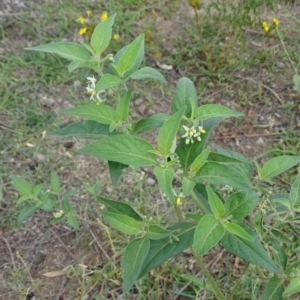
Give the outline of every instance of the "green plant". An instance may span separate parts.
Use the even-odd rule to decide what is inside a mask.
[[[97,196],[97,200],[105,206],[107,210],[98,212],[111,226],[125,234],[133,237],[124,250],[122,262],[123,276],[123,291],[128,292],[137,280],[156,267],[190,247],[197,262],[208,282],[207,289],[216,295],[216,299],[233,299],[242,281],[236,282],[230,291],[219,287],[203,263],[203,256],[219,243],[230,252],[256,266],[264,288],[262,299],[279,299],[300,292],[299,282],[300,276],[298,268],[300,261],[297,256],[297,246],[295,242],[292,247],[286,247],[290,240],[284,233],[288,226],[292,227],[299,223],[300,189],[300,175],[298,174],[288,195],[273,187],[274,195],[269,194],[273,178],[300,163],[300,156],[282,156],[273,158],[262,164],[255,162],[257,176],[253,176],[253,163],[238,153],[217,147],[208,147],[207,143],[213,128],[226,118],[244,116],[240,113],[220,105],[208,104],[199,106],[195,88],[191,80],[185,77],[178,81],[171,105],[171,115],[158,113],[144,119],[134,121],[129,113],[130,103],[134,93],[129,88],[131,80],[155,79],[165,83],[164,77],[155,69],[141,66],[144,56],[144,36],[140,35],[131,43],[123,48],[115,55],[104,53],[111,40],[113,22],[115,14],[98,25],[93,32],[90,45],[62,42],[52,43],[26,49],[57,54],[71,61],[68,67],[70,72],[82,66],[91,69],[101,78],[88,77],[87,91],[90,96],[91,103],[63,110],[63,113],[86,119],[72,124],[53,133],[56,137],[74,136],[94,139],[91,143],[76,152],[93,156],[107,161],[112,181],[115,186],[124,168],[152,167],[158,184],[165,195],[166,201],[172,209],[157,216],[144,216],[127,203]],[[34,188],[19,177],[13,177],[14,186],[22,195],[22,201],[32,198],[38,201],[38,207],[32,206],[31,210],[41,207],[40,200],[34,190],[42,190],[42,187]],[[140,136],[159,127],[156,146]],[[105,105],[105,91],[109,88],[113,90],[116,101]],[[165,216],[174,212],[179,220],[165,224]],[[71,205],[64,205],[62,214],[71,212]],[[187,208],[193,205],[197,209],[197,213],[189,213]],[[246,274],[249,264],[243,269]],[[60,191],[57,187],[52,189],[56,192]],[[98,193],[94,187],[91,193]],[[182,137],[177,141],[178,134]]]
[[[59,178],[56,172],[52,171],[50,181],[50,189],[47,189],[44,183],[33,186],[27,181],[21,177],[16,175],[12,175],[12,182],[15,189],[22,195],[17,201],[16,205],[19,206],[26,201],[30,203],[23,206],[17,218],[17,222],[18,226],[22,224],[25,220],[31,216],[39,209],[43,210],[47,212],[52,212],[54,217],[51,223],[55,224],[64,220],[66,220],[69,226],[73,227],[74,229],[78,230],[79,228],[75,215],[74,210],[71,206],[69,199],[76,193],[76,190],[68,191],[61,193],[61,186]],[[63,207],[58,211],[54,212],[56,207]]]

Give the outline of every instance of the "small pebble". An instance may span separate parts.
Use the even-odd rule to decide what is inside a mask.
[[[156,182],[153,178],[149,177],[148,179],[147,177],[146,183],[151,186],[155,185]]]

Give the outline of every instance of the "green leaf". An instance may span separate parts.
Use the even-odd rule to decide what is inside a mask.
[[[142,119],[136,123],[132,125],[132,133],[136,135],[145,133],[146,132],[151,130],[162,126],[170,117],[168,114],[160,113],[152,115],[150,118],[144,119]]]
[[[293,76],[293,81],[294,85],[293,87],[295,91],[297,91],[300,95],[300,75],[296,74]]]
[[[242,162],[235,158],[223,154],[212,152],[210,152],[208,157],[207,160],[210,161],[224,163],[232,164],[233,163],[240,163]]]
[[[169,230],[167,230],[159,226],[155,225],[150,225],[148,229],[147,236],[151,239],[156,240],[164,238],[169,236],[173,233]]]
[[[300,156],[291,156],[285,155],[283,156],[279,156],[271,159],[264,164],[261,170],[261,177],[263,180],[267,180],[280,174],[294,166],[300,163]]]
[[[165,123],[161,128],[158,135],[158,147],[159,151],[163,154],[168,154],[172,147],[174,139],[175,139],[182,117],[186,108],[187,107],[182,107],[182,108],[172,115]]]
[[[64,212],[67,213],[71,212],[72,211],[72,207],[70,203],[69,198],[70,197],[69,194],[66,193],[71,192],[69,191],[67,192],[63,195],[62,206]]]
[[[20,212],[17,218],[17,225],[19,226],[28,218],[33,215],[39,206],[39,204],[36,204],[32,205],[26,205]]]
[[[206,162],[202,168],[201,168],[197,174],[196,181],[199,182],[203,182],[207,181],[215,185],[221,185],[219,184],[227,185],[235,189],[240,190],[252,190],[252,186],[250,181],[246,177],[239,169],[232,165],[226,165],[221,163],[213,162]]]
[[[46,192],[43,196],[41,200],[42,204],[40,206],[41,209],[46,211],[49,212],[53,212],[53,205],[50,192],[48,193]]]
[[[93,60],[86,61],[74,60],[68,65],[68,71],[71,72],[78,68],[86,68],[97,69],[98,65],[98,62]]]
[[[75,43],[65,42],[53,42],[55,43],[51,43],[34,47],[23,48],[26,50],[44,52],[55,54],[67,59],[70,60],[84,61],[89,60],[90,56],[90,52],[83,46],[79,44]]]
[[[55,171],[51,171],[51,188],[54,193],[59,193],[60,189],[61,189],[60,180],[56,172]]]
[[[109,74],[104,74],[96,84],[96,88],[95,86],[96,91],[101,91],[106,89],[109,88],[120,85],[121,83],[121,79],[117,76]]]
[[[219,197],[213,190],[213,189],[208,186],[207,185],[206,189],[208,197],[208,202],[210,206],[211,210],[214,215],[215,218],[218,219],[222,218],[224,216],[225,212],[225,208],[223,203]]]
[[[297,206],[300,205],[300,174],[299,172],[295,180],[292,185],[290,192],[290,198],[293,205],[293,206]]]
[[[191,166],[191,172],[194,173],[198,172],[205,163],[207,159],[210,152],[210,147],[208,147],[204,150],[196,157]]]
[[[126,121],[128,117],[128,114],[130,102],[132,94],[132,92],[131,91],[127,91],[122,97],[118,103],[116,108],[116,112],[120,121]]]
[[[223,236],[225,232],[224,228],[218,224],[218,222],[214,216],[212,215],[206,215],[202,217],[197,226],[194,234],[193,251],[194,251],[196,256],[201,256],[205,254],[211,249],[220,241]]]
[[[100,158],[104,160],[116,161],[126,165],[137,167],[153,165],[156,163],[155,156],[154,154],[149,152],[149,150],[154,150],[151,144],[145,140],[135,137],[131,135],[123,134],[108,136],[101,139],[77,151],[79,153],[85,154]]]
[[[138,212],[135,211],[129,204],[122,202],[104,198],[100,196],[98,196],[96,200],[102,203],[103,203],[108,211],[109,212],[110,212],[118,214],[126,215],[138,221],[142,221],[143,219]]]
[[[133,285],[137,278],[143,265],[145,259],[149,251],[150,243],[149,239],[146,237],[142,237],[144,238],[135,239],[130,242],[126,247],[124,255],[122,259],[123,275],[123,281],[122,288],[124,294],[129,291]]]
[[[188,179],[187,177],[183,177],[182,186],[182,190],[183,196],[187,196],[190,195],[195,185],[195,181],[193,180]]]
[[[160,81],[163,83],[167,83],[165,79],[161,73],[157,70],[153,68],[149,67],[144,67],[139,70],[133,73],[128,77],[135,80],[150,79],[155,79]]]
[[[63,128],[50,133],[50,135],[58,138],[73,137],[97,138],[98,138],[104,135],[109,135],[109,126],[106,124],[102,124],[95,121],[85,121],[83,122],[79,122],[73,123]]]
[[[276,277],[271,277],[267,283],[263,292],[261,300],[283,300],[283,296],[282,295],[284,291],[284,286],[283,281]]]
[[[200,120],[205,120],[211,118],[223,118],[223,119],[231,117],[241,117],[245,115],[221,105],[215,104],[208,104],[206,105],[202,105],[196,109],[195,114],[195,119]]]
[[[230,233],[225,233],[224,237],[223,237],[221,242],[225,249],[237,256],[255,265],[260,266],[273,273],[282,274],[282,270],[273,262],[269,255],[265,250],[262,245],[258,237],[255,232],[244,224],[239,225],[253,238],[253,241],[249,241],[237,236]]]
[[[174,192],[173,194],[172,184],[175,172],[173,168],[167,168],[155,167],[154,169],[154,173],[156,177],[158,180],[159,185],[162,190],[166,195],[171,202],[174,203],[175,199]]]
[[[138,222],[135,219],[123,214],[121,214],[110,212],[105,212],[101,211],[100,213],[103,218],[110,224],[110,226],[126,234],[131,235],[135,235],[139,233],[141,229]]]
[[[122,170],[127,167],[129,166],[118,162],[110,161],[108,161],[109,170],[110,174],[110,176],[113,186],[117,186],[116,185],[119,179],[122,174]]]
[[[79,226],[75,216],[72,214],[71,214],[67,216],[67,223],[68,225],[76,230],[79,230]]]
[[[12,183],[14,187],[20,194],[25,196],[30,195],[31,195],[33,191],[33,186],[32,188],[31,184],[21,177],[16,175],[12,175]]]
[[[86,119],[96,121],[103,124],[110,124],[113,122],[117,121],[117,115],[115,111],[109,106],[102,104],[98,105],[94,104],[88,104],[84,105],[78,106],[68,109],[64,109],[60,111],[65,114],[72,115]]]
[[[43,182],[42,184],[40,184],[36,185],[33,189],[33,195],[37,197],[39,196],[45,185]]]
[[[195,88],[193,83],[189,78],[185,77],[184,77],[180,79],[177,83],[174,96],[171,105],[171,110],[173,114],[177,111],[181,110],[183,108],[182,107],[186,106],[185,114],[187,117],[191,117],[192,111],[192,107],[196,107],[197,105],[197,97]]]
[[[271,242],[272,242],[272,246],[274,250],[274,257],[277,263],[281,266],[283,270],[285,270],[287,265],[287,256],[283,248],[277,240],[272,239]]]
[[[154,268],[160,265],[165,261],[170,258],[174,257],[180,253],[187,248],[190,247],[193,241],[194,225],[190,223],[178,223],[166,229],[172,231],[173,238],[167,237],[162,239],[156,240],[150,240],[150,246],[149,251],[137,279],[141,278],[141,277]]]
[[[242,155],[241,154],[234,151],[233,151],[216,146],[214,146],[214,148],[218,153],[231,157],[240,161],[241,162],[243,162],[239,165],[239,169],[241,169],[248,179],[252,180],[253,170],[253,166],[251,162],[252,161],[250,161]]]
[[[98,24],[94,30],[93,33],[91,37],[91,45],[94,50],[95,50],[96,54],[96,56],[98,56],[106,49],[109,44],[111,40],[112,30],[112,25],[113,25],[116,14],[115,14],[111,16],[106,20]]]
[[[187,145],[186,146],[185,139],[181,138],[180,142],[176,150],[177,155],[179,156],[180,162],[185,172],[187,172],[188,168],[199,154],[202,153],[205,147],[209,137],[212,130],[222,119],[208,119],[210,120],[205,120],[203,123],[203,127],[206,131],[206,133],[202,135],[201,136],[201,142],[196,141]]]
[[[255,208],[257,204],[259,199],[258,198],[257,193],[256,193],[252,191],[247,191],[249,192],[237,192],[230,195],[225,202],[225,206],[227,214],[227,215],[231,215],[231,219],[235,220],[239,222],[241,221],[252,212]]]
[[[117,65],[116,63],[116,68],[122,78],[126,72],[131,70],[135,65],[135,63],[139,56],[141,51],[143,51],[142,52],[144,56],[144,34],[141,34],[130,44],[122,54],[118,60]]]
[[[253,241],[253,239],[242,227],[237,224],[228,222],[224,223],[223,224],[225,228],[228,232],[233,234],[244,239],[249,241]]]
[[[296,293],[300,292],[300,275],[299,277],[293,278],[288,286],[283,293],[282,296],[286,297]]]
[[[18,206],[25,201],[31,198],[33,196],[29,195],[25,195],[21,197],[17,200],[16,206]]]

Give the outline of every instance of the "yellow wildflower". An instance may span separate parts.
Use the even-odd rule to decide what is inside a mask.
[[[263,28],[266,33],[269,31],[269,26],[267,22],[263,22],[262,25]]]
[[[107,20],[108,16],[108,13],[107,12],[103,12],[100,17],[100,20],[103,21]]]
[[[182,199],[179,195],[176,199],[176,203],[177,205],[181,205],[182,203]]]
[[[78,22],[83,25],[84,23],[85,25],[85,18],[82,16],[81,15],[78,19]]]
[[[279,20],[278,19],[274,17],[273,20],[273,24],[276,28],[279,24]]]
[[[79,34],[82,35],[86,34],[87,30],[87,28],[85,27],[79,29]]]
[[[92,14],[92,11],[91,10],[87,10],[86,13],[86,14],[89,18]]]
[[[119,40],[120,38],[119,34],[114,34],[113,37],[114,40]]]

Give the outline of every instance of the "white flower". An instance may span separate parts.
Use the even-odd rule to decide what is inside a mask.
[[[53,215],[54,218],[61,218],[63,216],[64,212],[63,210],[58,211],[60,212],[55,212]]]
[[[183,136],[182,134],[182,138],[185,138],[185,143],[188,144],[191,142],[192,143],[194,142],[193,138],[197,132],[196,131],[195,126],[190,127],[190,128],[184,125],[182,125],[184,129],[186,132]]]
[[[105,99],[102,99],[100,96],[100,94],[104,92],[104,90],[96,92],[96,80],[93,75],[93,77],[87,77],[88,82],[86,83],[88,84],[86,88],[87,92],[90,96],[90,101],[94,101],[98,103],[101,103],[105,101]]]

